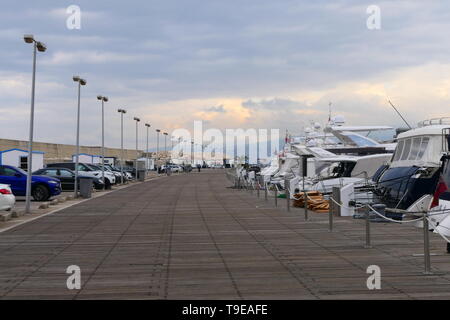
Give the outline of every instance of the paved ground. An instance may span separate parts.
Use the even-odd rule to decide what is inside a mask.
[[[59,299],[261,299],[334,299],[389,298],[403,299],[426,298],[450,298],[450,277],[446,274],[422,275],[423,257],[413,255],[422,253],[421,229],[382,223],[372,224],[373,249],[364,249],[364,225],[362,221],[346,218],[335,218],[335,232],[327,232],[327,215],[311,213],[311,220],[305,223],[302,210],[296,208],[286,213],[284,200],[279,200],[279,208],[273,208],[273,201],[267,202],[246,191],[231,189],[222,170],[217,170],[169,177],[134,185],[79,204],[15,228],[0,234],[0,296],[4,299],[54,298]],[[445,254],[444,242],[432,234],[433,257],[431,262],[436,271],[450,272],[450,256]],[[369,291],[366,286],[367,277],[366,268],[374,264],[380,266],[382,273],[382,289]],[[78,265],[81,269],[81,290],[67,290],[65,269],[70,265]]]

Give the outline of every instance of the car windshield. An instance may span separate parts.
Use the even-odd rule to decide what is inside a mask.
[[[85,165],[93,170],[101,170],[100,167],[97,166],[92,164],[87,164]]]
[[[24,175],[27,175],[27,172],[24,170],[20,168],[16,167],[15,170]]]

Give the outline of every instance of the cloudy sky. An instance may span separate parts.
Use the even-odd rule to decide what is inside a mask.
[[[127,147],[134,147],[134,115],[168,132],[177,128],[192,128],[194,120],[205,120],[205,128],[277,128],[298,134],[311,120],[325,123],[328,117],[328,103],[332,101],[332,113],[345,115],[348,124],[403,125],[386,101],[390,98],[411,124],[426,118],[450,115],[450,4],[446,1],[401,0],[381,1],[349,0],[319,1],[299,0],[218,0],[80,1],[18,1],[2,0],[0,4],[0,138],[26,139],[29,117],[32,47],[22,41],[23,34],[30,33],[48,45],[47,52],[38,54],[35,140],[60,143],[74,143],[76,126],[76,86],[71,77],[77,73],[87,79],[88,85],[82,88],[82,145],[99,145],[101,113],[96,94],[108,95],[110,99],[106,106],[106,145],[119,147],[120,121],[117,107],[128,109],[125,125]],[[71,30],[66,27],[66,7],[77,4],[81,9],[81,30]],[[381,30],[369,30],[366,24],[369,14],[365,11],[369,5],[378,5],[381,11]],[[155,134],[152,129],[151,144],[155,144]]]

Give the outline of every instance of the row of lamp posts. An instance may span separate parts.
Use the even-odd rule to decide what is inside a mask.
[[[41,52],[45,52],[47,48],[45,44],[39,41],[35,40],[33,35],[24,35],[24,42],[33,44],[33,60],[31,98],[30,123],[29,130],[28,156],[27,163],[28,173],[27,171],[26,192],[26,199],[25,212],[30,214],[31,201],[32,179],[32,165],[34,122],[35,87],[36,69],[36,55],[37,51]],[[77,197],[78,193],[78,173],[80,146],[79,142],[80,126],[80,107],[81,87],[86,85],[87,81],[79,76],[74,76],[73,81],[78,83],[77,114],[76,148],[75,170],[74,193],[74,197]],[[102,145],[101,150],[102,166],[102,181],[105,182],[104,173],[104,116],[104,102],[108,102],[108,97],[100,95],[96,98],[102,102]],[[121,169],[122,183],[124,183],[123,178],[123,163],[124,159],[123,138],[123,116],[127,111],[124,109],[117,109],[121,116]],[[146,157],[146,168],[149,162],[148,153],[149,148],[148,141],[149,135],[148,131],[151,126],[150,124],[146,123],[147,130]],[[136,153],[138,157],[138,123],[141,119],[134,117],[136,124]],[[159,134],[161,130],[157,128],[157,157],[159,153]],[[167,150],[166,139],[168,133],[164,132],[165,140],[165,151]],[[137,168],[137,159],[136,162],[136,180],[138,175]]]

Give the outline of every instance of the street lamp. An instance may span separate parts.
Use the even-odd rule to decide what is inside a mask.
[[[134,117],[134,119],[136,122],[136,155],[135,172],[135,178],[137,182],[138,176],[138,167],[137,169],[138,161],[138,122],[140,122],[140,118]]]
[[[126,112],[126,110],[122,109],[121,109],[116,110],[121,114],[121,162],[120,160],[121,166],[121,183],[124,184],[124,180],[123,165],[124,160],[123,151],[123,116]]]
[[[159,135],[161,131],[160,129],[156,129],[157,135],[157,146],[156,159],[160,158],[159,157]]]
[[[32,164],[33,142],[34,120],[34,111],[35,89],[36,63],[36,51],[42,52],[46,52],[46,45],[38,41],[35,41],[33,35],[24,35],[24,41],[27,43],[33,43],[33,62],[32,81],[31,102],[30,117],[29,138],[27,168],[26,195],[26,205],[25,212],[30,214],[31,198],[32,172]]]
[[[104,162],[104,102],[106,102],[108,101],[108,97],[99,95],[97,97],[98,100],[101,100],[102,104],[102,174],[103,188],[105,188],[105,184],[104,171],[105,170],[104,165],[105,165]]]
[[[164,157],[165,155],[165,159],[166,165],[168,161],[167,160],[167,143],[166,139],[168,134],[167,132],[162,133],[164,134],[164,146],[165,144],[164,149],[165,153]]]
[[[76,144],[76,153],[75,157],[76,157],[75,171],[74,192],[74,198],[77,198],[78,194],[78,175],[79,153],[79,145],[80,113],[80,89],[82,85],[86,85],[86,80],[81,78],[78,76],[73,76],[73,80],[74,82],[78,82],[78,95],[77,116],[77,123]]]
[[[194,165],[194,141],[191,141],[191,161],[193,167]]]
[[[147,128],[146,146],[146,172],[148,171],[149,163],[149,155],[148,157],[149,151],[149,129],[151,126],[150,124],[146,123],[145,124],[145,125]]]

